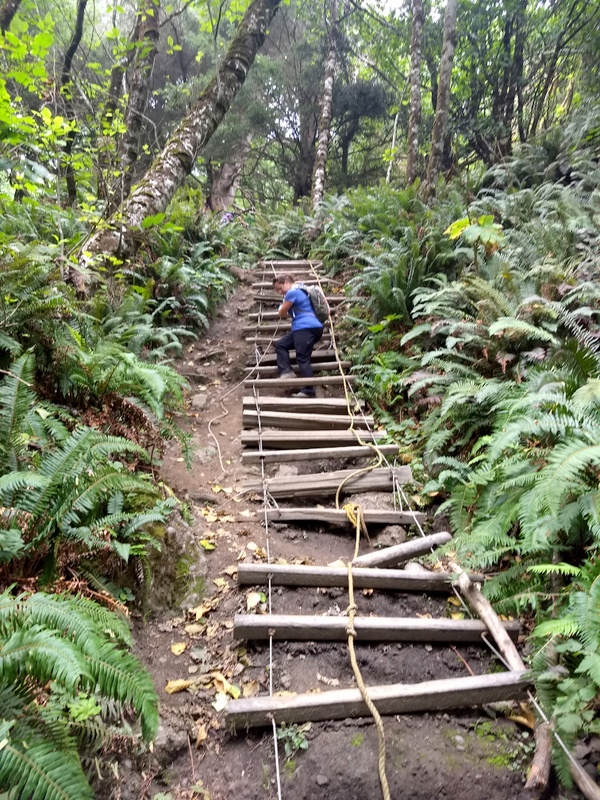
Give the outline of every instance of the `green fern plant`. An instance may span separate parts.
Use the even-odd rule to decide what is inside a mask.
[[[81,764],[80,743],[86,739],[85,731],[88,720],[91,728],[103,726],[106,733],[109,729],[102,717],[102,705],[110,700],[113,718],[121,721],[121,734],[129,729],[128,719],[132,711],[140,718],[142,737],[148,742],[154,738],[158,725],[158,700],[150,675],[127,649],[131,643],[129,629],[125,621],[92,601],[79,596],[37,594],[16,596],[9,589],[0,596],[0,788],[11,796],[43,798],[47,800],[85,800],[94,796]]]

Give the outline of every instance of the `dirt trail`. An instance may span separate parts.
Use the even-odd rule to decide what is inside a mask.
[[[238,590],[234,571],[238,561],[256,562],[265,558],[265,528],[253,512],[261,506],[238,494],[245,478],[259,469],[241,466],[242,385],[249,348],[240,331],[250,304],[248,287],[241,286],[211,326],[207,338],[189,347],[179,367],[192,384],[190,408],[183,422],[193,438],[193,469],[188,472],[176,447],[166,453],[161,477],[190,508],[188,538],[205,543],[193,565],[182,559],[182,569],[194,568],[199,576],[175,610],[151,615],[137,628],[137,652],[153,674],[160,695],[162,724],[152,760],[122,763],[121,798],[145,797],[265,800],[278,797],[272,729],[233,736],[222,726],[222,714],[214,706],[240,691],[246,696],[269,691],[269,649],[233,641],[232,616],[264,602],[263,588]],[[384,719],[387,743],[387,773],[393,800],[465,800],[524,800],[523,776],[533,749],[532,735],[506,719],[493,719],[482,710],[469,713],[402,716]],[[279,729],[280,795],[286,800],[363,800],[381,797],[377,771],[377,734],[370,718]],[[443,646],[396,644],[356,647],[365,683],[411,682],[485,672],[494,668],[492,658],[483,648],[464,644],[453,651]],[[304,691],[354,686],[345,644],[275,643],[272,650],[274,691]],[[326,564],[336,559],[352,557],[354,535],[347,529],[327,533],[324,527],[277,524],[270,528],[271,558],[302,563]],[[273,613],[340,613],[348,605],[346,589],[275,589],[272,597]],[[358,592],[359,614],[446,614],[448,599],[380,592]],[[186,690],[170,694],[164,690],[174,680],[193,681]],[[398,532],[382,531],[376,540],[391,545]],[[218,400],[228,392],[225,417]],[[572,796],[555,789],[551,798]],[[311,470],[325,468],[314,461]]]

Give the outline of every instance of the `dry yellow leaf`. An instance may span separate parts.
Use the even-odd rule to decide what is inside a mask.
[[[183,691],[195,684],[195,680],[177,679],[168,682],[165,687],[165,693],[172,694]]]
[[[213,492],[217,494],[223,491],[223,487],[217,484],[216,484],[211,487],[211,488]]]
[[[219,628],[219,624],[218,623],[214,623],[210,625],[209,625],[206,630],[206,638],[209,639],[214,638],[214,637],[218,632]]]
[[[213,582],[218,588],[221,592],[225,592],[229,591],[230,587],[228,580],[224,578],[219,577],[214,579],[213,578]]]
[[[238,570],[237,565],[231,565],[226,568],[222,571],[227,575],[232,576],[236,575]]]
[[[196,740],[196,748],[200,747],[207,738],[208,734],[207,735],[207,730],[205,725],[200,725],[198,729]]]
[[[191,623],[193,624],[186,625],[184,629],[187,634],[193,636],[202,633],[205,628],[205,624]]]
[[[338,560],[329,563],[328,566],[338,568],[347,568],[347,564],[341,559],[336,559]]]
[[[462,607],[462,603],[458,597],[454,596],[450,596],[447,600],[447,602],[455,606]]]
[[[222,522],[232,523],[236,522],[236,517],[233,515],[227,514],[223,514],[225,515],[220,515],[219,519]]]
[[[461,612],[454,612],[450,614],[450,618],[454,620],[460,620],[464,619],[464,614]]]
[[[246,518],[250,518],[254,516],[254,511],[253,511],[249,509],[245,509],[245,510],[239,512],[239,515]]]
[[[229,701],[228,695],[222,692],[218,692],[215,697],[215,699],[211,705],[218,711],[222,711],[227,705]]]
[[[175,643],[171,645],[171,651],[174,655],[178,656],[184,653],[186,649],[187,645],[185,642],[178,642],[180,643]]]
[[[259,682],[256,680],[252,680],[244,684],[242,690],[242,696],[245,698],[253,697],[259,694]]]

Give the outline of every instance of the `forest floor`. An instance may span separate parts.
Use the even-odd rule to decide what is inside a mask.
[[[205,339],[189,346],[179,366],[191,383],[189,410],[181,421],[192,437],[193,465],[189,471],[175,445],[165,454],[161,478],[186,505],[187,534],[196,547],[193,564],[182,558],[183,568],[197,574],[195,584],[173,609],[160,609],[160,586],[149,600],[149,609],[136,623],[136,652],[153,675],[161,702],[161,728],[151,757],[121,759],[117,795],[124,800],[200,798],[204,800],[270,800],[278,797],[272,728],[235,734],[225,730],[221,705],[229,696],[269,693],[269,648],[233,641],[233,614],[253,608],[258,612],[264,602],[263,587],[251,590],[236,587],[236,563],[266,560],[265,528],[257,512],[261,503],[239,494],[247,476],[259,470],[241,464],[243,378],[249,349],[240,332],[250,304],[248,288],[242,285],[215,319]],[[533,752],[532,733],[511,721],[478,711],[384,717],[387,752],[387,774],[393,800],[465,800],[520,800],[528,797],[523,780]],[[375,724],[368,718],[279,728],[278,741],[281,793],[284,800],[363,800],[381,797],[377,768],[378,746]],[[366,684],[410,682],[487,672],[499,668],[488,651],[475,645],[444,646],[393,644],[357,647],[358,659]],[[298,692],[354,685],[346,644],[273,643],[273,690]],[[279,524],[270,526],[270,558],[299,563],[325,564],[352,556],[354,544],[351,530]],[[273,613],[339,614],[348,604],[346,589],[276,589],[272,595]],[[359,613],[447,615],[447,598],[379,592],[358,593]],[[377,543],[394,544],[394,531],[373,532]],[[553,787],[547,797],[554,800],[578,796]],[[312,470],[326,468],[312,461]]]

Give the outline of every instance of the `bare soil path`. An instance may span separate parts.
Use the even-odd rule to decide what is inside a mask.
[[[161,727],[153,755],[121,762],[119,795],[123,800],[203,798],[207,800],[270,800],[279,797],[272,728],[233,734],[224,727],[222,707],[229,698],[268,692],[271,662],[269,648],[233,640],[233,615],[267,607],[263,589],[236,586],[237,563],[262,563],[266,556],[265,527],[258,512],[261,504],[239,494],[244,481],[260,468],[241,464],[243,380],[249,348],[241,331],[252,305],[250,285],[243,283],[216,319],[205,338],[189,347],[179,367],[192,384],[189,409],[182,423],[192,436],[193,466],[187,471],[180,451],[172,446],[163,461],[162,479],[187,506],[187,525],[175,522],[169,534],[189,543],[188,555],[180,557],[179,572],[194,575],[171,610],[159,609],[166,589],[160,586],[160,562],[170,559],[166,551],[157,565],[159,575],[151,589],[145,619],[139,618],[136,632],[137,652],[152,673],[161,699]],[[387,746],[387,773],[393,800],[525,800],[524,776],[533,752],[532,732],[487,710],[384,717]],[[281,795],[285,800],[364,800],[381,797],[377,768],[377,734],[370,718],[279,727],[278,748]],[[499,668],[490,653],[478,645],[462,644],[450,649],[444,645],[390,643],[386,645],[356,645],[359,662],[366,684],[412,682],[485,673]],[[300,692],[355,686],[345,643],[274,642],[272,654],[272,675],[274,690]],[[271,523],[270,559],[300,564],[323,564],[351,557],[354,543],[352,530],[319,524]],[[449,616],[448,597],[360,590],[356,595],[361,614]],[[348,605],[347,589],[273,588],[273,613],[339,615]],[[373,528],[374,543],[392,545],[402,538],[401,530]],[[553,787],[548,797],[555,799],[578,796]],[[315,461],[309,469],[319,471],[323,465]],[[293,475],[295,466],[285,467]]]

